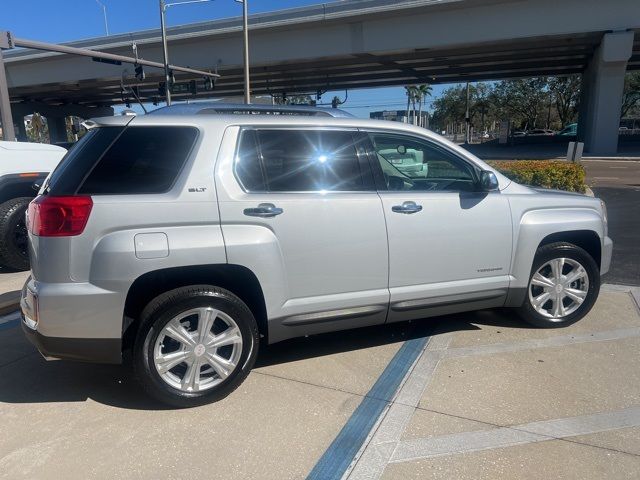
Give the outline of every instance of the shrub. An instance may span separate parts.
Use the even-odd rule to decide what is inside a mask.
[[[519,183],[532,186],[584,193],[586,189],[584,168],[581,164],[562,161],[534,160],[516,161],[491,161],[487,162],[507,177]]]

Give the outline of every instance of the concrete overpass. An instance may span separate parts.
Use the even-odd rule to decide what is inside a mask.
[[[625,70],[640,68],[640,2],[636,0],[563,0],[412,0],[398,2],[389,0],[350,0],[251,16],[250,22],[252,93],[294,93],[333,89],[357,88],[422,83],[440,83],[582,73],[585,94],[581,114],[581,131],[592,154],[608,154],[616,150],[619,112]],[[33,101],[65,112],[73,104],[89,109],[122,103],[121,82],[138,87],[139,95],[146,101],[158,100],[158,82],[162,81],[162,71],[148,71],[145,82],[134,80],[131,68],[97,63],[72,56],[28,50],[5,51],[5,60],[12,101],[29,108]],[[204,70],[217,70],[221,75],[214,92],[200,92],[198,96],[225,96],[241,94],[243,88],[241,19],[230,19],[169,28],[169,49],[172,62]],[[69,43],[70,45],[130,55],[132,41],[136,41],[140,57],[157,61],[162,59],[159,29]],[[177,75],[177,81],[190,79]]]

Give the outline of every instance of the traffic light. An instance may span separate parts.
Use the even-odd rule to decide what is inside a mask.
[[[146,77],[146,75],[142,66],[143,65],[135,65],[135,77],[140,81],[144,81]]]
[[[214,80],[210,77],[205,77],[204,80],[204,87],[205,91],[211,91],[215,89],[215,84]]]

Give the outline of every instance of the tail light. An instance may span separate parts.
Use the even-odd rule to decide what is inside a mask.
[[[30,203],[27,218],[29,231],[34,235],[46,237],[77,236],[83,232],[89,218],[93,204],[91,197],[87,196],[61,196],[57,197],[39,196]]]

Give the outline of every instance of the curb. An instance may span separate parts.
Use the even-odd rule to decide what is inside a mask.
[[[585,195],[592,197],[595,197],[595,195],[592,189],[588,186],[586,186],[585,189]]]

